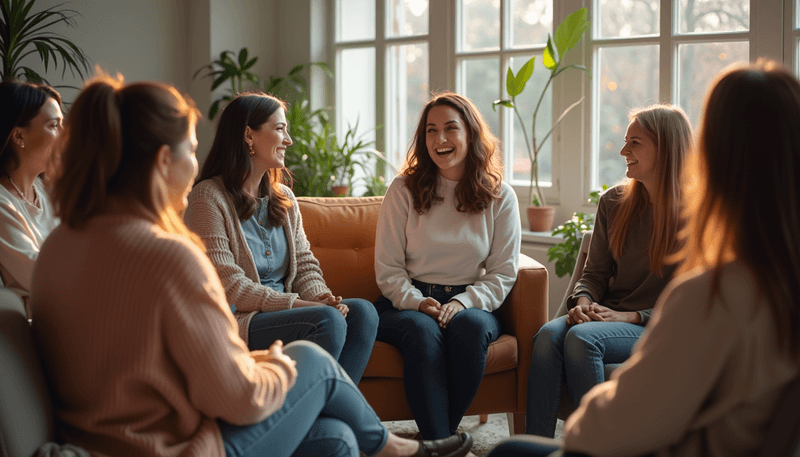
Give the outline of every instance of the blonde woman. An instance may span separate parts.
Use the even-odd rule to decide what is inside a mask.
[[[621,154],[627,165],[627,182],[611,188],[600,197],[594,230],[585,269],[568,300],[568,314],[545,324],[534,338],[534,346],[528,384],[528,399],[526,415],[526,433],[550,437],[554,436],[562,384],[565,378],[569,395],[575,405],[595,385],[604,381],[604,364],[624,362],[630,355],[631,350],[645,328],[657,298],[672,277],[674,266],[669,265],[665,258],[676,250],[679,225],[679,172],[692,142],[692,130],[684,111],[675,106],[657,105],[632,112]]]

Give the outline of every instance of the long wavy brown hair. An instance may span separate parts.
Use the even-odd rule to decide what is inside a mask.
[[[231,197],[240,220],[247,220],[254,214],[256,207],[256,198],[246,193],[242,187],[253,169],[245,136],[246,126],[256,131],[260,129],[278,109],[286,109],[286,104],[282,100],[259,91],[248,91],[239,94],[223,109],[212,146],[200,172],[196,182],[219,176]],[[277,227],[285,222],[291,202],[281,189],[280,184],[288,179],[288,170],[284,168],[267,170],[259,185],[259,197],[268,197],[268,219],[270,224]]]
[[[777,62],[761,59],[753,64],[736,66],[720,73],[708,94],[701,125],[697,150],[688,162],[683,181],[687,224],[680,234],[686,243],[679,255],[684,259],[679,271],[686,272],[698,266],[713,269],[712,297],[719,293],[721,265],[736,259],[745,265],[753,276],[760,293],[768,302],[782,348],[796,357],[800,354],[800,308],[796,291],[800,278],[800,157],[800,82]]]
[[[649,244],[648,256],[651,271],[659,275],[663,275],[663,269],[668,257],[678,249],[678,240],[677,235],[680,229],[680,199],[681,189],[679,175],[691,147],[693,139],[692,128],[684,111],[678,106],[660,104],[632,111],[629,116],[631,121],[637,120],[656,144],[656,157],[653,193],[649,195],[644,185],[639,180],[631,179],[623,187],[619,197],[620,201],[615,211],[613,224],[609,226],[609,244],[614,257],[620,257],[623,251],[629,228],[648,211],[652,211],[653,231]]]
[[[486,209],[493,200],[499,198],[503,176],[503,171],[500,159],[500,144],[473,103],[466,97],[454,93],[446,92],[434,96],[423,109],[401,174],[406,177],[406,185],[414,199],[414,209],[421,214],[430,209],[433,202],[444,200],[436,192],[438,176],[438,168],[429,155],[426,143],[426,126],[428,113],[435,106],[449,106],[458,111],[467,128],[468,140],[468,149],[465,161],[465,174],[454,189],[458,212],[479,213]]]

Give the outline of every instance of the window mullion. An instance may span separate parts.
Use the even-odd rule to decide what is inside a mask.
[[[677,84],[677,68],[678,62],[677,51],[678,53],[677,44],[673,39],[675,33],[676,7],[674,3],[679,0],[661,0],[660,18],[659,63],[659,101],[664,102],[677,103],[679,99]]]

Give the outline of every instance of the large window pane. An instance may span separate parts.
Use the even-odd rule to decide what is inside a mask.
[[[741,0],[679,0],[677,3],[678,7],[677,18],[679,33],[711,33],[749,31],[750,7],[750,2]]]
[[[709,85],[718,73],[723,69],[736,62],[747,62],[749,55],[749,42],[722,42],[720,43],[700,43],[679,45],[678,82],[679,103],[686,112],[694,128],[697,129],[703,102]]]
[[[500,0],[460,0],[459,5],[461,9],[459,31],[459,49],[463,51],[494,50],[499,49],[500,43],[499,33],[500,29]]]
[[[375,39],[375,0],[337,0],[336,5],[336,17],[337,21],[336,34],[337,42],[343,42]]]
[[[429,80],[429,59],[427,43],[416,43],[387,47],[387,69],[386,74],[387,96],[386,102],[387,112],[386,120],[387,158],[394,167],[399,169],[403,162],[409,145],[415,131],[421,110],[430,97]]]
[[[459,66],[459,83],[456,90],[460,93],[471,99],[486,120],[494,135],[501,139],[502,134],[499,130],[499,112],[492,109],[492,102],[500,98],[499,58],[494,58],[471,59],[462,60]]]
[[[429,15],[429,0],[386,0],[387,19],[386,24],[388,37],[393,37],[417,35],[425,35],[428,33]]]
[[[509,37],[511,38],[510,47],[533,46],[542,46],[546,45],[547,35],[552,32],[553,22],[552,0],[510,0],[511,21]]]
[[[370,141],[374,141],[376,120],[375,111],[375,50],[371,47],[363,48],[345,49],[340,51],[337,66],[337,79],[338,85],[337,102],[337,130],[342,136],[349,126],[353,126],[358,122],[358,132],[357,137]]]
[[[600,47],[597,51],[595,76],[593,80],[594,92],[597,96],[596,107],[597,111],[594,116],[594,149],[597,153],[592,155],[597,162],[593,163],[593,178],[592,187],[597,188],[602,184],[612,185],[625,177],[625,162],[618,153],[623,145],[628,123],[628,114],[631,109],[647,106],[658,102],[659,86],[659,45],[640,45],[638,46]]]
[[[599,11],[599,25],[596,30],[600,38],[625,38],[658,35],[660,31],[660,0],[595,0],[595,4]]]
[[[537,53],[533,73],[522,94],[518,95],[516,99],[516,105],[524,124],[524,132],[519,120],[511,109],[504,107],[506,123],[511,123],[510,135],[505,148],[511,151],[512,169],[512,180],[528,185],[530,182],[531,160],[525,140],[525,133],[532,148],[533,147],[532,120],[532,115],[540,96],[549,76],[549,70],[541,63],[541,55]],[[536,140],[539,144],[552,126],[552,85],[544,95],[537,116]],[[552,183],[552,156],[551,151],[552,137],[541,148],[538,156],[540,185]],[[515,74],[532,56],[517,56],[508,60]]]

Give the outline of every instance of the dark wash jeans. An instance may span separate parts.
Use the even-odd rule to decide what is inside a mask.
[[[374,303],[379,315],[377,340],[391,344],[400,350],[404,359],[404,389],[410,408],[423,438],[429,440],[445,438],[455,433],[462,418],[474,398],[482,379],[489,345],[498,338],[502,331],[501,322],[497,314],[474,308],[468,308],[456,314],[444,329],[440,328],[436,320],[424,313],[416,310],[397,310],[386,297],[382,296]],[[412,280],[412,284],[426,297],[431,297],[443,304],[466,290],[467,285],[453,286],[435,285]]]

